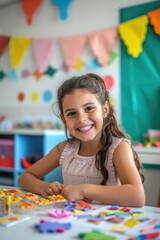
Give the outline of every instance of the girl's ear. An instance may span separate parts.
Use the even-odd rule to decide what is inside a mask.
[[[109,105],[108,101],[106,101],[102,108],[103,114],[103,118],[107,117],[107,116],[109,112]]]

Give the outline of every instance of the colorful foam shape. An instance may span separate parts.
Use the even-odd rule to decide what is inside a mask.
[[[70,229],[71,227],[71,223],[61,223],[57,222],[45,221],[41,220],[40,223],[36,224],[35,227],[36,228],[40,231],[38,232],[44,233],[48,232],[57,233],[63,232]]]
[[[11,37],[4,36],[0,36],[0,56],[2,56],[8,46],[10,38]]]

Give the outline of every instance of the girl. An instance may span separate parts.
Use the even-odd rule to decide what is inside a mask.
[[[145,196],[142,182],[144,178],[141,172],[142,167],[136,153],[133,149],[129,139],[119,126],[114,115],[114,111],[109,100],[109,94],[102,78],[95,74],[88,74],[78,77],[74,77],[64,82],[60,87],[57,94],[59,111],[61,119],[64,123],[67,140],[58,144],[45,156],[24,172],[19,178],[19,185],[25,190],[40,194],[44,197],[55,194],[60,194],[71,201],[77,201],[83,199],[95,200],[107,204],[117,204],[123,206],[135,206],[142,207],[145,203]],[[48,183],[39,179],[57,167],[58,165],[62,165],[62,169],[64,184],[58,182]]]

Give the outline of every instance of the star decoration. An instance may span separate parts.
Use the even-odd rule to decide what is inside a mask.
[[[3,79],[6,75],[2,69],[0,72],[0,80],[4,80]]]
[[[79,70],[81,70],[84,66],[85,64],[84,60],[80,59],[78,59],[74,67],[74,69]]]
[[[45,74],[50,76],[51,77],[55,76],[54,75],[57,71],[58,70],[49,66],[46,72],[45,73]]]

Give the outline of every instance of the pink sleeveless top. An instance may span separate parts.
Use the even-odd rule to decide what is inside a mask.
[[[100,171],[98,171],[95,165],[95,156],[82,156],[78,155],[80,145],[80,141],[76,140],[75,141],[71,143],[67,143],[61,155],[60,160],[60,165],[62,165],[62,170],[63,180],[65,184],[83,184],[87,183],[92,184],[96,184],[100,185],[100,184],[102,180],[102,176]],[[113,140],[112,144],[109,149],[109,155],[108,153],[106,159],[106,163],[105,165],[109,173],[109,177],[107,181],[106,185],[120,185],[120,183],[114,167],[113,162],[112,160],[114,151],[120,142],[125,141],[129,143],[130,145],[130,140],[123,138],[118,139],[120,138],[113,137]]]

